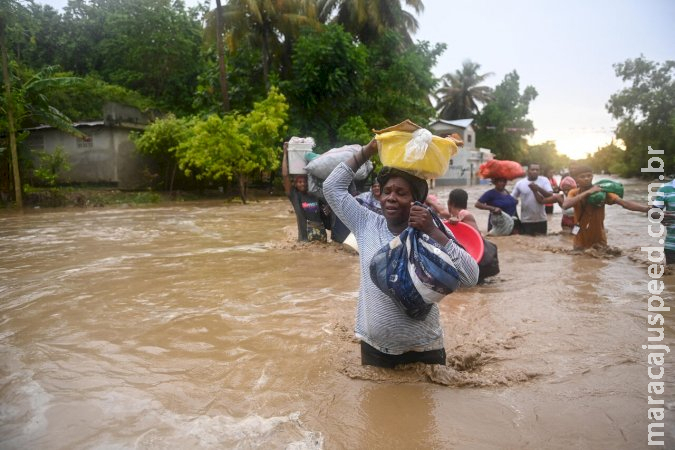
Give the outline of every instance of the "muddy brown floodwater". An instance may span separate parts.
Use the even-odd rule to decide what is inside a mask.
[[[393,370],[362,367],[352,331],[359,280],[358,255],[336,244],[304,245],[294,242],[295,220],[289,203],[282,198],[245,205],[225,205],[219,202],[133,208],[38,210],[20,214],[4,212],[0,219],[0,443],[2,449],[221,449],[225,448],[306,449],[526,449],[630,449],[647,448],[648,405],[647,338],[648,261],[639,247],[659,245],[648,234],[646,217],[614,206],[606,208],[610,251],[573,255],[569,236],[559,234],[560,210],[551,217],[548,237],[493,237],[499,248],[501,274],[484,285],[454,293],[441,302],[448,362],[446,367],[409,366]],[[675,355],[674,351],[665,357],[663,401],[667,446],[675,449]],[[646,201],[646,183],[624,179],[627,198]],[[664,342],[675,350],[675,312],[664,313]],[[663,298],[672,305],[675,275],[666,273]],[[489,186],[469,186],[471,205]],[[487,216],[471,207],[483,229]],[[436,188],[435,193],[445,200],[450,188]]]

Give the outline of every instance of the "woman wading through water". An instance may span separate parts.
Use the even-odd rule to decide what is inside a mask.
[[[459,275],[460,286],[471,286],[476,284],[478,277],[478,266],[468,253],[447,236],[436,226],[428,209],[412,203],[416,201],[423,203],[428,193],[427,182],[406,172],[387,167],[383,168],[378,177],[382,192],[380,199],[383,214],[379,214],[360,205],[358,201],[348,193],[348,188],[360,166],[377,153],[377,143],[374,139],[349,160],[337,166],[325,181],[323,187],[325,196],[332,209],[355,235],[359,246],[361,277],[356,314],[355,335],[361,342],[362,364],[393,368],[399,364],[418,362],[430,364],[445,364],[446,359],[438,305],[434,303],[424,320],[412,319],[386,294],[375,285],[370,276],[370,263],[374,256],[393,239],[410,226],[427,234],[447,251]]]

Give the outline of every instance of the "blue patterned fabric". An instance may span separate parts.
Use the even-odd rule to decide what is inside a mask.
[[[414,228],[409,227],[375,254],[370,264],[370,275],[373,282],[379,289],[390,297],[410,318],[424,320],[434,304],[458,288],[460,284],[460,275],[446,248],[421,231]],[[431,210],[435,225],[449,238],[459,245],[437,215]],[[417,201],[416,205],[423,205]]]

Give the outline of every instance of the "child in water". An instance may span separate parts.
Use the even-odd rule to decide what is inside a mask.
[[[605,210],[605,205],[618,204],[628,210],[647,213],[649,206],[626,200],[613,193],[606,193],[605,201],[601,205],[594,206],[587,201],[590,195],[596,192],[601,192],[601,187],[592,185],[593,179],[592,169],[586,165],[577,165],[569,170],[577,185],[577,188],[571,189],[568,196],[563,202],[562,206],[563,210],[574,207],[574,225],[572,231],[574,238],[573,243],[574,249],[582,250],[597,246],[607,246],[607,240],[604,226]]]
[[[561,192],[558,196],[558,202],[561,208],[566,197],[568,197],[571,190],[577,187],[576,183],[571,176],[566,176],[561,180],[560,185]],[[572,230],[575,223],[574,214],[574,208],[572,207],[563,210],[561,220],[561,228],[564,233],[571,233]]]

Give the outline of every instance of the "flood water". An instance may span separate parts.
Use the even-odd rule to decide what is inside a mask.
[[[392,370],[360,366],[359,347],[352,334],[359,279],[358,255],[337,244],[297,244],[293,211],[285,198],[272,198],[244,205],[217,202],[122,208],[34,210],[22,214],[3,212],[0,218],[0,449],[252,449],[436,449],[647,448],[648,395],[665,402],[666,447],[675,448],[675,351],[665,356],[663,395],[648,394],[647,351],[640,347],[648,343],[647,302],[648,262],[640,247],[659,245],[648,233],[646,216],[607,206],[608,252],[583,254],[570,253],[571,237],[559,234],[560,211],[550,217],[549,237],[495,237],[502,273],[486,284],[451,294],[441,304],[448,363],[446,367],[414,365]],[[675,349],[675,311],[664,313],[664,343]],[[626,198],[646,201],[646,183],[626,180]],[[666,287],[661,296],[672,306],[675,276],[672,270],[662,277]],[[469,186],[470,205],[490,186]],[[471,207],[483,230],[488,216]],[[443,200],[451,188],[434,189]]]

